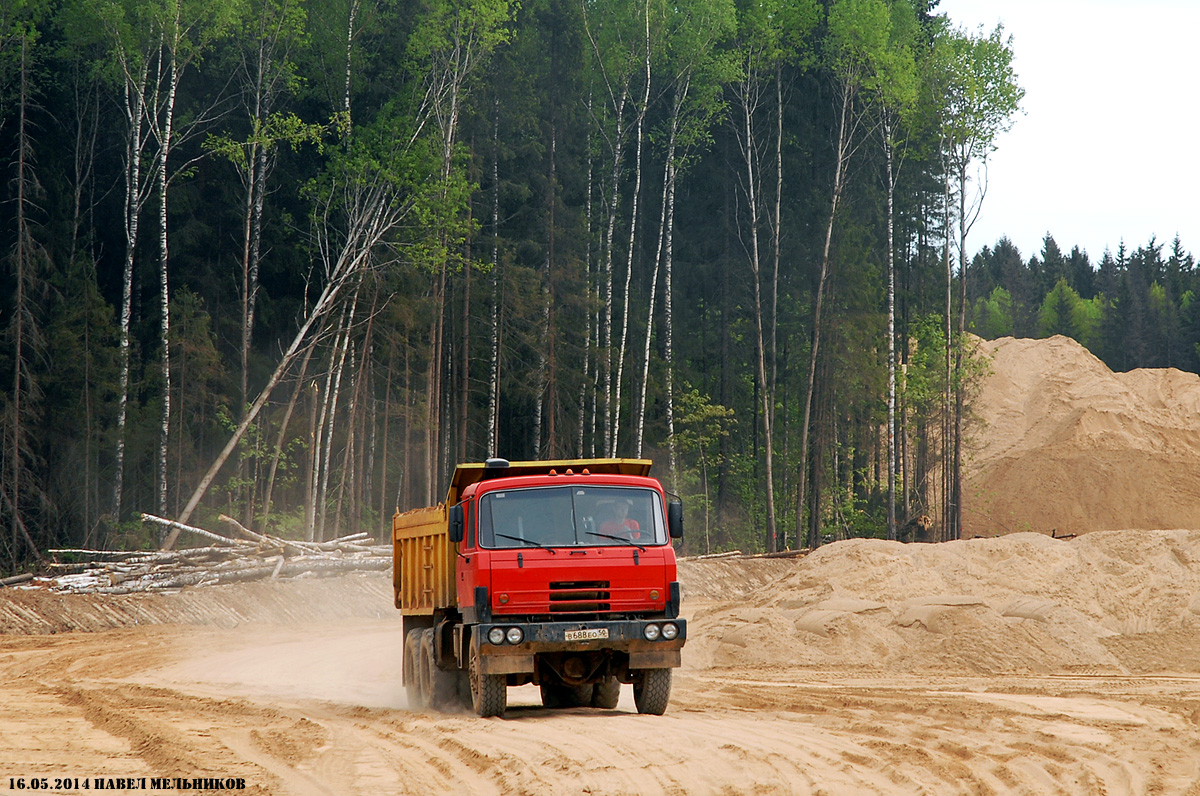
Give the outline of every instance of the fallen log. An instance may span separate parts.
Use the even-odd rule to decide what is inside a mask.
[[[171,528],[175,531],[184,531],[204,537],[217,542],[234,546],[246,547],[249,543],[216,534],[206,530],[152,515],[144,513],[140,515],[143,522],[150,522]]]
[[[688,560],[696,561],[707,560],[716,560],[728,558],[739,557],[743,555],[740,550],[722,552],[684,557]]]
[[[315,547],[321,550],[329,550],[336,549],[340,546],[354,542],[369,539],[371,534],[363,532],[319,543],[315,543]]]
[[[312,552],[312,548],[316,546],[257,533],[247,528],[235,519],[222,513],[218,518],[230,525],[239,533],[254,541],[280,548],[289,547],[302,553]]]
[[[271,577],[275,572],[290,577],[307,574],[329,574],[346,571],[375,571],[389,569],[392,564],[390,559],[379,557],[367,559],[301,560],[293,559],[272,564],[251,566],[223,571],[208,570],[158,579],[144,578],[138,581],[85,589],[88,593],[111,594],[132,594],[182,588],[188,586],[214,585],[257,580]]]
[[[57,548],[46,551],[54,555],[61,554],[85,555],[101,557],[112,557],[119,558],[137,555],[144,551],[93,550],[88,549],[68,548]]]
[[[386,570],[392,566],[391,546],[374,543],[369,533],[357,533],[320,543],[292,541],[253,531],[227,515],[219,517],[244,539],[227,537],[210,531],[148,514],[141,514],[143,521],[170,527],[176,532],[186,532],[213,541],[214,545],[179,550],[137,551],[103,551],[80,549],[56,549],[53,553],[85,557],[92,561],[50,564],[59,575],[49,579],[56,590],[80,593],[127,594],[260,579],[319,575],[358,570]]]

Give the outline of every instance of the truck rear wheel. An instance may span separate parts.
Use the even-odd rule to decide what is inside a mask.
[[[553,683],[541,683],[540,688],[543,706],[549,708],[570,708],[587,706],[591,704],[593,697],[593,684],[586,684],[577,686]]]
[[[634,680],[633,686],[635,703],[638,713],[643,714],[661,715],[665,713],[670,698],[672,669],[647,669],[641,671],[641,677]]]
[[[421,668],[420,682],[423,689],[422,698],[422,706],[427,709],[440,710],[448,706],[454,699],[456,692],[455,673],[443,671],[437,666],[435,652],[435,630],[426,628],[422,633],[419,659]]]
[[[593,686],[590,703],[592,707],[604,709],[615,709],[619,701],[621,683],[616,677],[608,676]]]
[[[405,636],[403,656],[403,678],[406,692],[407,704],[410,710],[419,710],[422,702],[420,682],[420,646],[421,630],[410,630]]]
[[[473,645],[469,658],[469,672],[472,708],[479,717],[501,716],[506,709],[507,691],[507,680],[505,675],[484,674],[480,672],[478,653]]]

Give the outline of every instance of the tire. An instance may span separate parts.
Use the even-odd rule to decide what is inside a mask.
[[[647,669],[641,671],[641,677],[635,680],[633,688],[636,708],[639,714],[661,715],[665,713],[669,701],[671,688],[671,669]]]
[[[593,686],[589,684],[576,686],[561,684],[555,684],[541,683],[540,688],[543,706],[549,708],[567,708],[582,707],[590,705],[593,697]]]
[[[468,711],[472,709],[472,699],[469,672],[462,670],[457,670],[455,678],[456,694],[459,706],[463,709]]]
[[[594,685],[590,702],[592,707],[610,710],[616,708],[619,701],[621,682],[615,677],[609,676]]]
[[[421,630],[410,630],[405,637],[403,660],[403,674],[408,710],[420,710],[422,702],[420,682],[420,646]]]
[[[553,684],[542,682],[539,687],[543,706],[549,709],[554,709],[564,707],[563,698],[564,695],[560,687]]]
[[[502,716],[506,708],[507,694],[507,680],[505,675],[491,675],[479,673],[478,652],[472,647],[469,659],[469,672],[472,710],[480,717]]]
[[[453,701],[456,689],[455,673],[442,671],[437,665],[435,654],[435,630],[427,629],[422,632],[419,657],[421,672],[419,680],[422,686],[422,708],[429,710],[443,710]]]

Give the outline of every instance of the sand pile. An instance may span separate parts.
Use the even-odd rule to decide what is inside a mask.
[[[736,557],[721,559],[701,559],[684,557],[678,561],[678,577],[682,585],[684,603],[704,603],[731,600],[740,600],[762,587],[793,571],[795,562],[788,559],[747,558]]]
[[[923,672],[1091,673],[1200,671],[1200,531],[1127,531],[1094,533],[1070,541],[1031,533],[929,545],[858,539],[828,545],[796,563],[790,573],[739,601],[696,610],[684,663],[687,667],[802,666]]]
[[[1005,338],[980,343],[982,352],[991,358],[991,368],[973,405],[979,421],[969,433],[964,492],[964,537],[1032,530],[1059,535],[1125,529],[1200,528],[1200,376],[1172,369],[1144,369],[1115,374],[1073,339],[1058,336],[1042,340]]]

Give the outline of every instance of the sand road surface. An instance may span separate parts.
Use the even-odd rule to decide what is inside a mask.
[[[908,546],[865,540],[838,543],[799,561],[734,560],[680,565],[692,635],[665,717],[636,715],[628,685],[616,710],[545,710],[535,688],[510,689],[510,709],[502,720],[409,711],[401,684],[399,617],[373,608],[389,597],[387,579],[376,576],[197,590],[140,601],[41,595],[0,597],[0,618],[54,611],[60,625],[69,613],[133,625],[97,631],[0,635],[0,785],[17,778],[241,777],[252,794],[314,794],[1161,794],[1200,795],[1200,600],[1200,532],[1181,532],[1122,537],[1102,533],[1067,542],[1024,534],[1004,539]],[[1053,573],[1103,569],[1074,594]],[[1117,617],[1132,589],[1146,610]],[[1151,551],[1123,563],[1116,553],[1129,543]],[[1158,549],[1175,551],[1175,571],[1163,574]],[[293,605],[274,621],[262,605]],[[993,573],[990,579],[972,576],[970,562]]]

